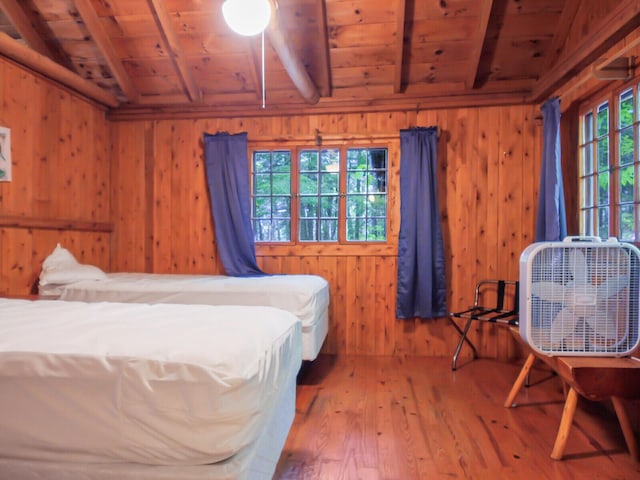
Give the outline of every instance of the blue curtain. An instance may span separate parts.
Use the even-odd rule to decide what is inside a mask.
[[[430,318],[445,316],[447,312],[446,305],[445,265],[443,241],[437,191],[437,127],[406,129],[400,132],[401,159],[400,164],[400,202],[401,217],[398,244],[398,268],[396,317],[405,319],[417,317]]]
[[[231,276],[256,276],[265,274],[257,267],[254,240],[250,216],[250,195],[247,150],[247,134],[243,133],[232,135],[225,133],[210,134],[204,133],[205,167],[211,202],[211,209],[215,227],[215,236],[220,257],[227,274]]]
[[[543,150],[535,238],[536,242],[549,241],[559,241],[567,237],[567,225],[561,163],[560,118],[560,99],[552,98],[542,106],[543,126]]]

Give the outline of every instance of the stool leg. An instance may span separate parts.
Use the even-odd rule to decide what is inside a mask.
[[[535,361],[535,357],[533,353],[530,353],[527,358],[515,382],[512,387],[504,404],[504,407],[509,408],[515,406],[514,401],[523,384],[528,377],[530,371]]]
[[[557,460],[561,460],[568,440],[568,436],[573,420],[577,406],[578,396],[577,392],[571,387],[568,392],[564,407],[561,421],[551,456],[552,459]]]
[[[632,426],[621,399],[612,396],[612,402],[622,430],[631,457],[636,461],[639,459],[639,453]]]

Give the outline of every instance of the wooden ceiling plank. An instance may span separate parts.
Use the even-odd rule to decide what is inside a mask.
[[[483,0],[481,5],[475,33],[475,37],[472,42],[472,47],[468,69],[465,79],[465,85],[468,90],[473,90],[478,71],[479,66],[490,18],[493,5],[493,0]]]
[[[323,97],[327,97],[331,96],[332,86],[331,72],[329,51],[328,33],[326,10],[326,0],[316,0],[316,16],[318,23],[318,33],[319,37],[318,44],[320,45],[319,49],[321,57],[318,62],[320,69],[318,73],[319,78],[318,79],[320,95]]]
[[[47,57],[23,45],[9,36],[5,32],[0,32],[0,54],[5,56],[24,66],[29,68],[52,80],[60,83],[72,89],[89,98],[109,107],[117,107],[121,104],[116,97],[96,85],[64,67]]]
[[[178,74],[191,101],[200,101],[202,98],[202,92],[195,79],[187,63],[185,55],[172,24],[170,16],[166,6],[163,0],[148,0],[153,16],[167,49],[178,72]]]
[[[575,18],[580,6],[581,0],[565,0],[565,4],[558,22],[558,26],[547,52],[547,62],[545,66],[545,71],[552,67],[558,59],[561,51],[566,42]]]
[[[134,103],[138,101],[139,95],[121,60],[118,56],[113,45],[92,5],[90,0],[73,0],[76,8],[87,29],[94,40],[122,91],[129,101]]]
[[[312,105],[318,103],[320,96],[317,88],[310,77],[303,63],[293,50],[290,42],[288,42],[286,33],[283,29],[279,20],[278,10],[277,6],[273,4],[273,11],[271,19],[266,29],[266,32],[272,45],[290,78],[298,91],[307,103]]]
[[[543,100],[559,86],[578,71],[587,67],[589,63],[594,62],[598,56],[610,49],[623,36],[636,27],[640,18],[640,3],[636,0],[621,0],[611,12],[594,27],[590,35],[586,38],[569,54],[562,55],[566,60],[555,65],[537,82],[529,99],[532,102],[539,102]]]
[[[395,56],[395,67],[393,89],[393,93],[400,93],[402,89],[403,68],[404,62],[404,45],[405,27],[406,5],[406,0],[397,0],[396,17],[396,33]]]
[[[0,7],[13,26],[29,46],[37,52],[50,58],[56,61],[56,54],[47,44],[34,27],[34,22],[21,5],[17,0],[0,0]]]

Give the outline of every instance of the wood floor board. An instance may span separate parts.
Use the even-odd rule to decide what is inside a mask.
[[[519,371],[519,365],[490,360],[469,361],[452,373],[449,358],[344,356],[321,355],[316,361],[305,363],[298,379],[296,417],[279,462],[274,480],[340,480],[509,479],[640,479],[640,466],[628,455],[623,436],[613,412],[601,404],[580,399],[563,461],[554,461],[550,457],[563,409],[564,393],[560,380],[543,367],[532,370],[530,387],[522,389],[515,401],[517,408],[506,408],[502,406]]]

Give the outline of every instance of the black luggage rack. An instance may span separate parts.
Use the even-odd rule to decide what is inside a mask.
[[[449,317],[452,323],[461,336],[452,359],[452,370],[456,370],[456,363],[463,344],[465,340],[472,349],[474,354],[474,359],[478,356],[476,348],[467,336],[468,331],[471,325],[474,320],[511,325],[518,325],[519,311],[519,281],[486,279],[477,283],[475,290],[475,296],[473,306],[466,310],[450,313]],[[495,305],[491,307],[479,304],[490,294],[495,297]],[[505,308],[505,294],[512,295],[512,308]],[[452,318],[460,318],[468,320],[462,330]]]

